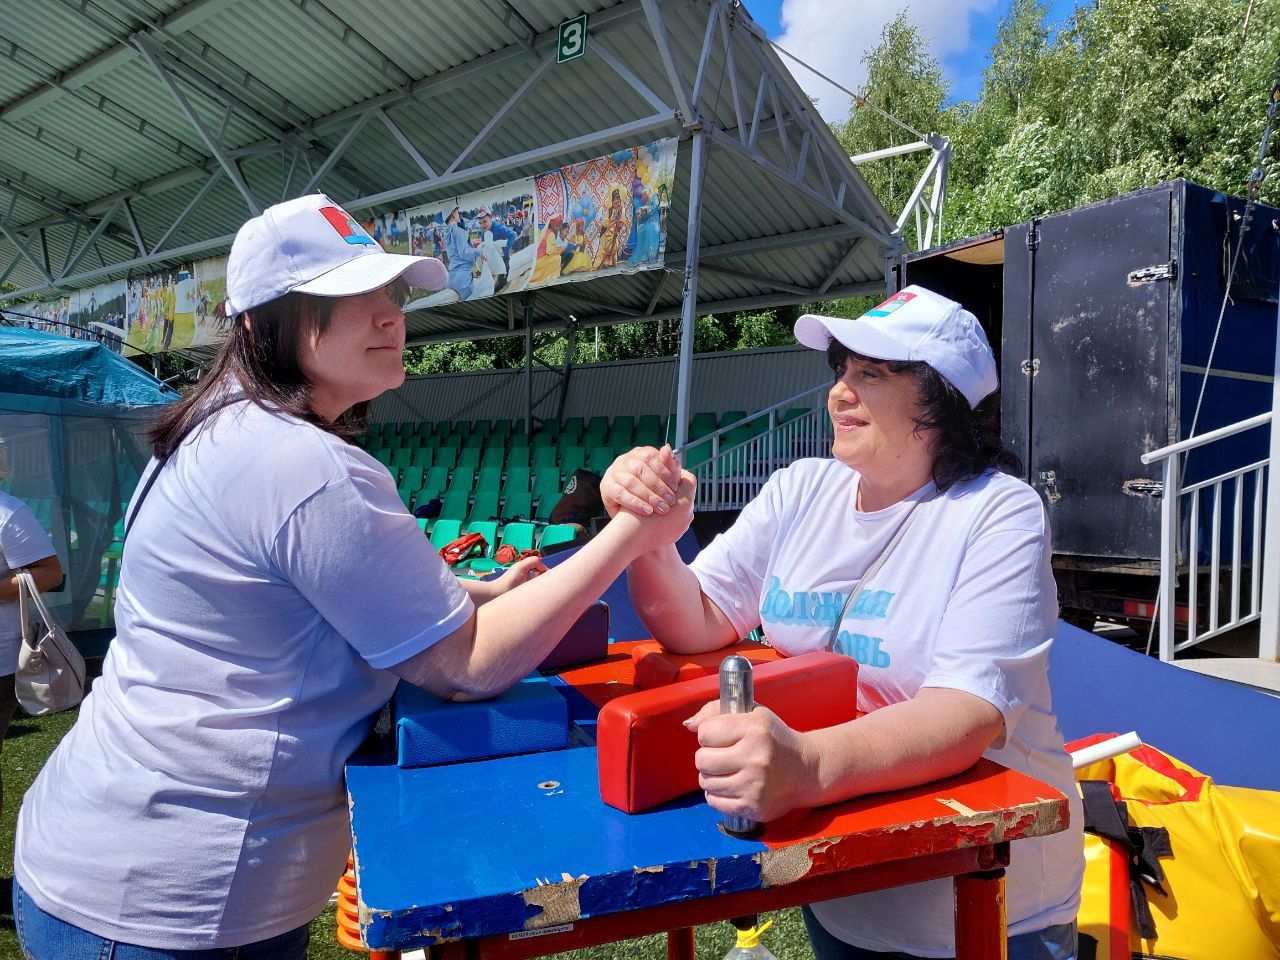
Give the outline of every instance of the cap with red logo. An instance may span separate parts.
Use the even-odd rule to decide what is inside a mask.
[[[958,303],[920,286],[910,285],[856,319],[803,315],[795,322],[794,333],[800,343],[813,349],[825,351],[833,338],[854,352],[873,359],[926,362],[966,397],[972,408],[999,387],[994,356],[985,333],[976,317]]]
[[[323,194],[312,194],[271,206],[260,215],[246,222],[236,235],[227,264],[227,313],[236,315],[295,291],[329,298],[355,295],[375,290],[402,276],[412,286],[434,291],[447,286],[447,270],[437,258],[389,254],[340,206]]]

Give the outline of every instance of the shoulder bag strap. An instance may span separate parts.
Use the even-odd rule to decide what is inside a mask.
[[[845,601],[837,618],[831,628],[823,648],[827,651],[833,651],[839,631],[846,614],[866,585],[880,570],[894,549],[903,537],[914,516],[917,507],[929,497],[915,501],[908,507],[906,513],[892,537],[858,582],[851,590]]]
[[[18,578],[20,598],[28,596],[41,620],[47,629],[55,624],[45,604],[37,587],[33,576],[27,568],[20,568],[16,573]],[[24,639],[29,628],[28,621],[24,619]],[[20,616],[25,614],[25,601],[20,608]],[[34,646],[34,638],[25,641],[28,646]]]
[[[143,502],[146,498],[155,482],[161,470],[168,461],[168,457],[162,459],[157,459],[134,505],[133,512],[126,521],[125,534],[126,540]],[[179,445],[193,431],[212,415],[233,404],[246,399],[244,393],[238,393],[233,396],[224,399],[201,413],[179,440]]]

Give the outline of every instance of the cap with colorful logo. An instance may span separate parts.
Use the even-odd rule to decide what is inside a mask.
[[[958,303],[919,286],[911,284],[856,319],[803,315],[795,322],[794,333],[800,343],[813,349],[825,351],[833,338],[856,353],[875,359],[927,363],[965,396],[972,408],[999,387],[994,356],[985,333],[976,317]]]
[[[326,195],[312,194],[275,205],[244,224],[236,235],[227,264],[227,313],[236,315],[295,291],[325,297],[351,296],[375,290],[402,276],[411,286],[434,291],[447,286],[447,269],[435,258],[386,253],[358,222]]]

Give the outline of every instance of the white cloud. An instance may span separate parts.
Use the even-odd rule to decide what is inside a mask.
[[[780,15],[782,34],[775,38],[780,46],[851,90],[861,92],[867,78],[863,56],[878,42],[883,28],[905,6],[929,46],[929,52],[946,66],[948,59],[966,53],[970,46],[970,17],[975,13],[992,11],[999,0],[783,0]],[[783,58],[806,92],[818,99],[818,107],[826,121],[843,121],[848,115],[849,97],[802,67]]]

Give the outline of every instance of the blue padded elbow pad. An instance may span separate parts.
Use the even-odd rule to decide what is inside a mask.
[[[400,767],[418,767],[565,748],[568,741],[568,714],[565,700],[546,679],[535,674],[526,678],[504,694],[491,700],[475,702],[450,702],[406,682],[399,683],[392,704],[397,743],[397,762]]]

